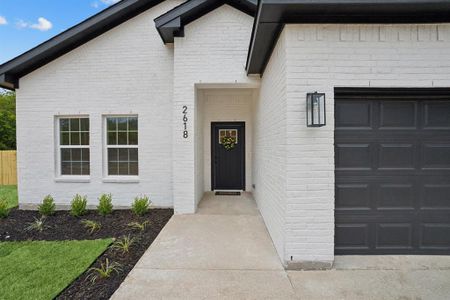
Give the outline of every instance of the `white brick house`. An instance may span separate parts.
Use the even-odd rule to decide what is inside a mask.
[[[75,193],[86,194],[93,205],[100,193],[113,193],[116,206],[129,206],[135,195],[148,194],[156,206],[173,207],[178,214],[194,213],[204,193],[213,190],[243,190],[252,192],[281,260],[290,268],[310,266],[328,267],[336,254],[450,254],[450,23],[450,1],[436,0],[346,1],[194,0],[124,0],[28,52],[0,66],[0,86],[17,91],[17,128],[19,195],[21,207],[34,207],[50,192],[59,205],[67,205]],[[326,122],[320,127],[307,127],[307,93],[325,93]],[[225,135],[233,138],[234,148],[226,152],[221,144]]]

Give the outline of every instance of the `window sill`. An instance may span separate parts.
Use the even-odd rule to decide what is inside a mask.
[[[139,183],[139,177],[133,176],[119,176],[115,177],[107,177],[102,179],[103,182],[106,183]]]
[[[61,183],[89,183],[90,181],[90,177],[88,176],[66,176],[68,177],[65,176],[61,177],[57,177],[53,180],[56,182]]]

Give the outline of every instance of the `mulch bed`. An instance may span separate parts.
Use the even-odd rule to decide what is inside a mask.
[[[97,267],[108,258],[110,262],[116,262],[120,264],[122,269],[120,274],[115,274],[106,280],[99,280],[93,284],[87,279],[88,271],[84,273],[62,292],[56,299],[109,299],[117,289],[134,266],[151,244],[173,214],[173,209],[152,209],[144,216],[138,217],[128,210],[118,210],[107,216],[100,216],[94,211],[89,211],[87,215],[80,218],[71,217],[66,211],[58,211],[55,215],[47,217],[45,221],[46,228],[43,232],[29,231],[25,230],[28,224],[41,217],[36,211],[23,211],[15,209],[11,211],[7,219],[0,219],[0,241],[52,240],[88,240],[106,238],[118,238],[129,235],[138,239],[131,249],[130,253],[124,255],[116,250],[108,249],[91,265]],[[81,220],[92,220],[101,223],[101,229],[92,234],[81,224]],[[141,232],[128,226],[130,222],[145,222],[149,222],[145,230]]]

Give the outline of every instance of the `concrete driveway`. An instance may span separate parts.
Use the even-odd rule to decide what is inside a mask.
[[[275,250],[262,219],[250,194],[237,197],[207,195],[200,204],[198,213],[194,215],[180,215],[172,218],[111,299],[446,299],[450,299],[450,257],[407,257],[393,256],[337,257],[334,270],[327,271],[285,271]]]

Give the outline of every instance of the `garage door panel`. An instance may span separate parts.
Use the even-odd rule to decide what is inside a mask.
[[[380,184],[376,185],[378,190],[378,194],[376,198],[376,204],[375,206],[377,210],[414,210],[416,205],[416,188],[413,183],[409,184],[394,184],[390,183],[388,184]]]
[[[450,130],[450,105],[449,101],[429,101],[424,103],[424,129],[439,129]]]
[[[422,209],[450,210],[450,184],[423,184],[423,194],[421,198],[420,207]]]
[[[450,170],[450,144],[436,143],[423,143],[423,149],[422,154],[423,152],[422,168],[425,169],[448,170]]]
[[[409,143],[383,143],[379,145],[378,152],[378,168],[387,170],[400,169],[414,169],[416,166],[416,145]]]
[[[417,101],[382,101],[379,103],[380,111],[380,119],[379,128],[384,129],[417,129],[419,123],[417,116]]]
[[[336,117],[335,140],[335,161],[336,207],[335,212],[336,232],[335,241],[337,254],[450,254],[450,88],[433,98],[420,90],[394,90],[394,97],[389,96],[388,92],[375,89],[375,95],[363,89],[360,96],[354,91],[348,92],[348,97],[338,89],[335,97]],[[400,92],[405,92],[404,98]]]
[[[435,249],[450,250],[450,223],[423,223],[421,226],[420,247],[424,249]]]
[[[369,242],[370,240],[369,236],[370,232],[369,228],[370,224],[359,224],[355,223],[353,224],[340,224],[336,226],[336,239],[337,241],[335,245],[336,249],[340,249],[344,250],[349,249],[369,250],[370,248]]]
[[[373,127],[372,116],[372,102],[368,101],[341,101],[335,104],[335,124],[336,128],[361,129],[365,129]]]
[[[371,210],[370,205],[371,193],[369,184],[336,184],[336,210]]]
[[[376,225],[376,249],[413,249],[413,231],[414,225],[411,223],[382,223]]]
[[[344,144],[336,144],[336,168],[339,169],[362,170],[370,170],[372,167],[371,149],[370,144],[353,144],[348,143]]]

